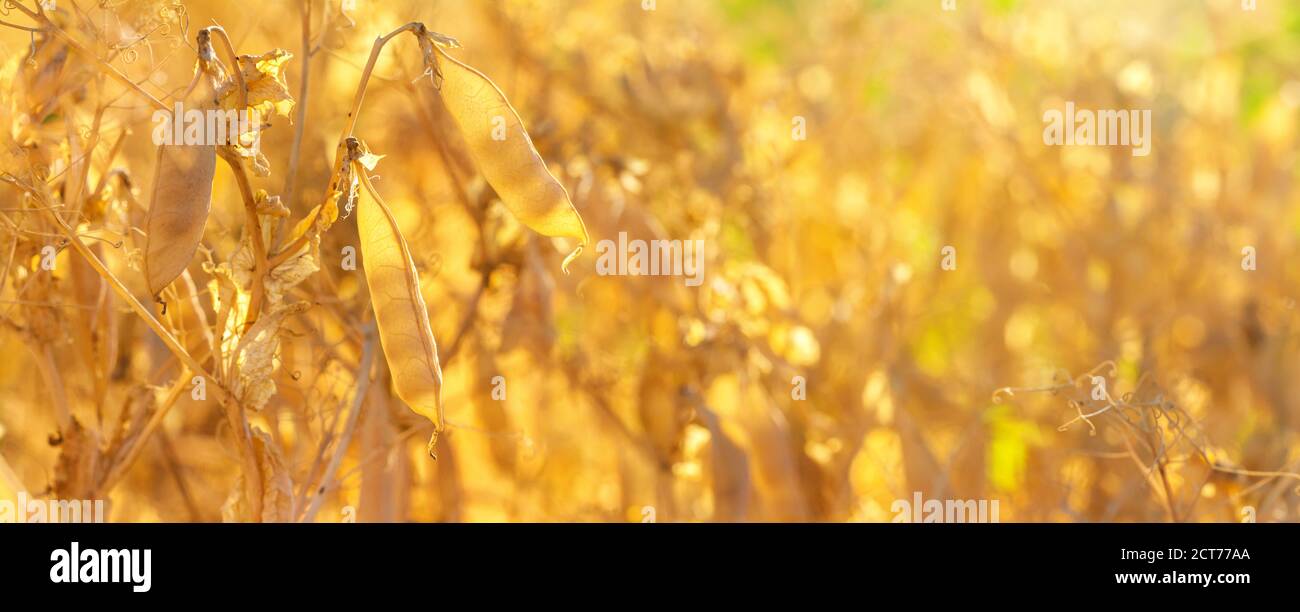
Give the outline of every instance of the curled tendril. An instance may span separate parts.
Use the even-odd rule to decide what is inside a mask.
[[[78,238],[90,239],[99,241],[109,245],[115,249],[120,249],[124,245],[124,241],[120,239],[114,241],[93,234],[82,233],[78,234]],[[61,250],[70,244],[66,239],[59,247]]]
[[[1089,435],[1095,436],[1098,431],[1093,419],[1108,412],[1118,417],[1118,425],[1147,436],[1145,443],[1151,454],[1150,458],[1143,461],[1142,471],[1147,478],[1163,465],[1184,460],[1189,456],[1199,455],[1209,470],[1226,474],[1261,479],[1244,490],[1249,492],[1275,479],[1283,478],[1300,481],[1300,474],[1285,470],[1267,471],[1242,469],[1223,462],[1211,456],[1205,434],[1195,419],[1157,388],[1153,391],[1154,397],[1148,401],[1139,401],[1144,387],[1152,384],[1150,373],[1144,373],[1138,380],[1133,390],[1121,394],[1117,402],[1108,392],[1104,400],[1091,400],[1099,403],[1098,409],[1088,412],[1090,400],[1067,399],[1067,404],[1077,414],[1074,418],[1059,426],[1057,431],[1064,431],[1081,421],[1089,426]],[[1119,372],[1116,363],[1108,360],[1076,378],[1063,369],[1064,377],[1053,376],[1060,384],[1037,387],[1002,387],[993,392],[993,402],[998,403],[1019,393],[1049,392],[1054,394],[1065,388],[1087,385],[1091,378],[1101,373],[1112,378]],[[1176,452],[1179,444],[1189,445],[1194,455],[1180,455]],[[1300,496],[1300,485],[1292,492]]]
[[[1013,397],[1019,392],[1027,393],[1044,392],[1048,392],[1054,394],[1063,389],[1074,387],[1075,383],[1071,380],[1067,379],[1068,381],[1050,385],[1034,387],[1004,387],[996,389],[992,396],[993,403],[1000,404],[1006,399]]]
[[[1095,376],[1099,370],[1101,370],[1108,367],[1109,371],[1105,376],[1114,378],[1118,372],[1117,364],[1112,360],[1108,360],[1099,364],[1087,373],[1088,376]]]
[[[165,31],[165,35],[170,33],[170,24],[174,22],[179,23],[185,20],[187,13],[186,8],[178,2],[160,5],[157,12],[158,17],[168,29]]]
[[[1097,431],[1096,426],[1089,417],[1102,413],[1106,409],[1090,414],[1084,414],[1083,409],[1083,404],[1074,400],[1070,400],[1069,404],[1075,409],[1078,416],[1075,420],[1062,425],[1058,427],[1058,431],[1065,431],[1071,424],[1080,420],[1084,421],[1088,426],[1090,430],[1090,435],[1095,436]]]

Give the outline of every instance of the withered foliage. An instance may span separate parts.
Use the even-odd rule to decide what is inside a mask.
[[[112,0],[44,3],[27,0],[0,5],[0,497],[22,490],[61,499],[108,498],[112,521],[691,521],[889,521],[896,498],[998,499],[1002,521],[1216,521],[1300,519],[1295,470],[1300,467],[1295,246],[1300,219],[1293,182],[1300,86],[1284,24],[1300,19],[1300,7],[1234,12],[1223,2],[973,3],[949,14],[930,2],[661,2],[534,2]],[[1092,107],[1153,109],[1153,155],[1137,158],[1123,148],[1044,147],[1040,116],[1070,99]],[[598,242],[704,241],[702,280],[597,273]],[[158,143],[158,115],[182,108],[258,118],[204,144]],[[1102,17],[1123,10],[1135,29],[1117,32]],[[1174,22],[1168,39],[1147,35]]]

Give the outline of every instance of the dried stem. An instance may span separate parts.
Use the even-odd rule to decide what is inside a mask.
[[[248,105],[247,93],[248,92],[242,69],[238,61],[238,56],[225,30],[220,26],[211,26],[203,30],[216,35],[215,39],[219,42],[226,60],[229,64],[229,70],[236,84],[240,97],[240,109],[245,109]]]
[[[216,381],[207,371],[153,315],[107,267],[94,254],[82,241],[79,235],[63,219],[56,215],[36,192],[28,191],[45,204],[41,209],[67,239],[73,247],[110,286],[162,341],[167,348],[188,368],[210,380]],[[219,385],[215,385],[223,395],[229,395],[229,391]]]
[[[59,432],[68,432],[73,419],[60,369],[55,361],[52,346],[47,343],[41,345],[34,345],[30,347],[35,354],[37,365],[49,391],[50,396],[56,410]]]
[[[362,355],[357,374],[356,388],[348,418],[334,448],[334,452],[324,472],[321,484],[317,488],[305,513],[302,518],[302,522],[312,522],[324,498],[324,494],[332,485],[331,481],[353,436],[355,429],[370,383],[371,368],[374,356],[375,334],[373,322],[364,331],[365,339],[363,343]]]
[[[339,188],[345,165],[352,162],[347,143],[353,134],[368,84],[380,52],[389,41],[404,32],[412,31],[422,38],[427,31],[424,25],[418,22],[410,22],[376,39],[360,79],[357,90],[336,150],[329,186],[325,191],[324,199],[314,215],[308,231],[293,243],[276,254],[272,261],[280,262],[297,251],[316,230],[316,219],[328,201]]]
[[[264,290],[265,278],[271,268],[269,263],[261,225],[254,194],[247,174],[238,156],[226,148],[218,147],[219,155],[227,162],[236,180],[245,208],[245,231],[249,237],[253,252],[254,260],[250,303],[244,323],[245,330],[257,321],[264,298]]]
[[[206,311],[201,304],[199,291],[188,269],[183,271],[181,278],[182,283],[189,293],[189,300],[208,348],[209,353],[215,365],[219,360],[219,344],[207,319]]]
[[[1218,472],[1242,476],[1263,478],[1265,482],[1278,478],[1300,479],[1300,474],[1283,471],[1261,471],[1240,469],[1221,465],[1209,456],[1205,450],[1204,434],[1197,423],[1183,410],[1159,394],[1147,401],[1138,400],[1136,391],[1123,394],[1117,401],[1107,390],[1099,399],[1088,400],[1068,400],[1077,415],[1058,429],[1062,431],[1083,420],[1095,434],[1096,426],[1091,419],[1102,415],[1117,424],[1126,452],[1119,454],[1131,459],[1155,494],[1161,499],[1171,522],[1180,522],[1191,516],[1192,504],[1181,510],[1169,467],[1172,463],[1170,453],[1180,443],[1188,445],[1193,453],[1202,459],[1209,473]],[[1038,387],[1016,388],[1005,387],[995,391],[993,397],[995,404],[1023,392],[1049,392],[1055,394],[1064,390],[1084,386],[1105,367],[1109,369],[1107,376],[1115,376],[1117,369],[1113,362],[1107,361],[1077,378],[1065,373],[1061,383]],[[1147,375],[1142,375],[1134,389],[1141,389],[1147,380]],[[1173,444],[1167,443],[1166,436],[1173,436]],[[1246,490],[1257,487],[1259,483]]]
[[[182,367],[175,382],[169,389],[161,404],[159,404],[141,432],[122,453],[98,487],[98,496],[107,495],[134,463],[144,445],[151,436],[157,430],[171,409],[191,383],[192,372]]]
[[[38,192],[30,191],[43,205],[41,210],[68,239],[73,248],[79,253],[163,342],[166,347],[190,370],[209,380],[220,395],[227,417],[238,442],[246,476],[244,480],[254,512],[253,516],[260,516],[262,483],[247,423],[238,400],[207,371],[125,286],[94,254],[81,240],[77,234],[64,220],[54,213]]]
[[[249,516],[260,522],[262,514],[263,488],[263,479],[253,443],[250,429],[242,407],[232,395],[227,395],[223,402],[223,409],[239,448],[242,464],[244,493],[249,505]]]
[[[202,520],[202,514],[191,493],[190,488],[184,475],[180,459],[166,431],[159,431],[157,437],[164,460],[172,475],[192,522],[198,522]]]
[[[301,35],[303,52],[302,67],[302,74],[296,106],[295,132],[283,190],[284,200],[288,206],[294,207],[297,174],[300,162],[302,145],[305,129],[308,104],[311,50],[310,36],[311,32],[311,0],[303,0],[300,4],[301,22]]]
[[[0,26],[8,27],[20,30],[31,32],[40,32],[42,29],[30,27],[12,23],[0,19]]]

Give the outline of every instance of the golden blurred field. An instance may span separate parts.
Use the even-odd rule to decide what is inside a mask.
[[[960,0],[947,12],[941,0],[393,0],[58,0],[48,12],[28,0],[0,11],[0,265],[0,499],[22,490],[58,499],[109,499],[109,521],[896,521],[896,499],[997,499],[1001,522],[1294,521],[1300,519],[1299,195],[1300,5],[1264,0],[1244,11],[1239,0]],[[168,107],[210,74],[223,104],[241,107],[231,58],[217,40],[215,59],[196,62],[212,25],[226,32],[249,84],[244,107],[263,102],[270,118],[257,158],[216,159],[206,225],[199,216],[197,253],[155,304],[144,266],[184,265],[170,250],[151,259],[148,228],[159,159],[149,98]],[[494,145],[462,113],[463,97],[489,92],[449,57],[487,75],[515,108],[545,166],[567,194],[591,240],[565,273],[561,263],[582,238],[566,209],[540,221],[514,206],[513,193],[542,188],[514,163],[480,155]],[[442,415],[415,404],[395,343],[419,336],[418,312],[393,334],[378,270],[365,268],[367,243],[392,226],[405,238],[437,348],[442,383],[422,380]],[[1135,157],[1127,146],[1045,146],[1043,113],[1070,102],[1086,108],[1151,110],[1151,155]],[[599,274],[598,242],[627,239],[703,241],[702,285],[678,277]],[[393,216],[377,217],[372,193],[338,180],[344,133],[381,158],[342,165],[368,177]],[[460,42],[459,49],[417,27],[393,37],[377,56],[353,130],[348,119],[376,39],[412,21]],[[434,460],[425,448],[441,420]],[[316,226],[318,206],[338,219]],[[210,374],[195,400],[195,372]]]

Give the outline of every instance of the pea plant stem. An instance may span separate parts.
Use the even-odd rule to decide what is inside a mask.
[[[405,32],[411,31],[418,37],[427,36],[427,30],[422,22],[410,22],[376,39],[361,76],[346,122],[339,139],[329,185],[321,205],[313,215],[309,230],[272,256],[271,261],[272,265],[277,265],[282,262],[302,248],[315,232],[316,219],[329,201],[340,188],[340,183],[345,165],[351,161],[346,143],[353,135],[371,75],[382,50],[388,42]]]
[[[326,492],[332,488],[332,480],[338,468],[354,434],[356,426],[370,386],[371,368],[374,359],[376,334],[374,324],[370,323],[364,331],[364,339],[362,347],[362,354],[356,377],[356,387],[347,420],[335,446],[330,460],[323,474],[321,484],[314,490],[309,504],[300,522],[312,522],[322,503]]]
[[[295,203],[295,194],[298,168],[300,164],[302,143],[304,136],[308,106],[311,54],[311,0],[302,0],[300,4],[301,24],[302,64],[298,99],[296,105],[295,132],[283,189],[285,204],[292,208]]]

